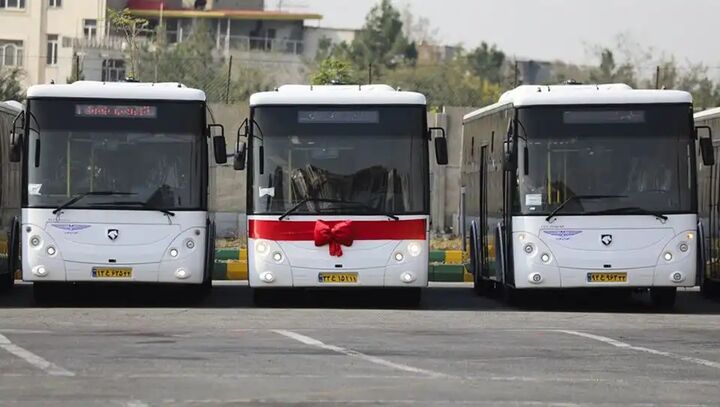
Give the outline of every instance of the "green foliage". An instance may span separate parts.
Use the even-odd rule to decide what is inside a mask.
[[[356,83],[356,76],[350,63],[344,60],[333,57],[329,57],[321,62],[317,70],[311,77],[311,82],[313,85],[342,84]]]
[[[247,100],[252,93],[273,87],[260,70],[245,68],[238,60],[231,68],[229,60],[219,63],[223,60],[214,55],[215,43],[205,20],[198,19],[189,36],[181,43],[168,45],[164,26],[157,26],[151,46],[140,50],[138,57],[138,80],[152,82],[176,82],[205,91],[209,102],[230,102]]]
[[[356,66],[367,67],[371,64],[377,68],[386,68],[393,69],[413,56],[413,48],[415,57],[418,53],[413,44],[412,46],[403,31],[403,24],[400,13],[392,4],[390,0],[381,0],[368,14],[364,25],[349,47],[349,53],[350,59]]]
[[[501,83],[503,78],[503,70],[506,58],[504,53],[496,48],[495,44],[491,46],[483,41],[480,46],[470,52],[467,56],[470,65],[474,73],[479,77],[495,83]]]
[[[613,51],[607,48],[605,48],[600,51],[600,65],[591,71],[589,76],[592,83],[624,83],[632,86],[636,86],[635,68],[631,63],[626,62],[618,66],[616,63]]]
[[[22,71],[18,69],[10,69],[2,68],[0,71],[0,101],[7,100],[14,100],[19,101],[24,99],[21,83],[20,82]]]
[[[440,65],[399,68],[393,71],[389,71],[381,78],[384,82],[403,89],[415,91],[425,94],[431,106],[481,106],[493,103],[498,99],[503,90],[499,84],[486,79],[481,78],[473,73],[466,58],[460,57],[452,61]]]
[[[139,57],[141,45],[139,42],[139,36],[147,28],[149,21],[143,18],[136,17],[131,14],[130,10],[126,8],[120,11],[108,7],[108,20],[113,28],[122,32],[126,39],[128,44],[128,48],[127,52],[130,60],[130,71],[128,76],[136,79],[138,75]]]

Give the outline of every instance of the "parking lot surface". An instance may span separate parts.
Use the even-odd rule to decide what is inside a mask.
[[[76,301],[53,308],[33,307],[30,285],[23,284],[0,298],[0,405],[40,406],[269,405],[289,406],[372,405],[506,405],[510,406],[654,404],[713,405],[720,404],[720,302],[703,299],[698,292],[680,292],[674,313],[656,313],[641,295],[628,300],[603,301],[599,298],[542,299],[530,308],[517,309],[505,306],[496,299],[476,297],[466,284],[437,284],[426,290],[419,310],[375,303],[372,292],[314,293],[290,306],[264,309],[252,307],[250,290],[244,284],[217,284],[210,299],[193,307],[173,302],[172,293],[109,289],[79,296]]]

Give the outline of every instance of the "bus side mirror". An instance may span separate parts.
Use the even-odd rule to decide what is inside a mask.
[[[445,129],[441,127],[433,127],[429,129],[429,137],[432,137],[432,133],[437,131],[441,133],[441,136],[434,139],[434,143],[437,165],[447,165],[449,161],[448,156],[448,152],[446,134]]]
[[[227,155],[226,144],[224,136],[213,136],[213,147],[215,160],[217,164],[227,164]]]
[[[699,138],[701,157],[702,155],[703,164],[706,166],[714,166],[715,162],[714,152],[712,140],[710,137],[705,138]]]
[[[214,157],[217,164],[223,164],[227,163],[227,156],[224,133],[224,126],[220,124],[210,124],[207,128],[207,135],[212,138],[213,146]],[[220,134],[212,137],[213,131],[212,133],[213,128],[219,129]]]
[[[22,137],[13,131],[10,135],[11,138],[10,143],[9,159],[11,163],[12,162],[16,163],[21,161],[22,153]]]
[[[513,143],[510,139],[503,142],[503,168],[507,171],[511,171],[515,169],[516,164],[513,159]]]
[[[243,171],[246,167],[246,160],[247,144],[244,142],[239,144],[238,148],[234,155],[234,161],[233,166],[234,170],[239,171]]]
[[[23,130],[22,125],[24,121],[24,112],[20,112],[15,118],[12,124],[12,129],[10,135],[10,156],[9,158],[10,162],[20,162],[22,157],[23,137],[19,130]],[[18,126],[18,122],[20,122],[20,126]]]

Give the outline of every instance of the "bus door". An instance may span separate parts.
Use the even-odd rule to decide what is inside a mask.
[[[718,218],[720,214],[720,184],[718,183],[720,179],[720,165],[713,165],[710,170],[709,188],[710,192],[708,198],[709,230],[705,232],[709,235],[709,255],[706,261],[709,265],[709,273],[712,279],[716,279],[720,273],[720,223]],[[720,152],[720,147],[715,147],[715,153],[717,157]]]
[[[479,199],[480,205],[480,212],[478,229],[480,242],[478,242],[480,262],[479,274],[483,277],[487,277],[493,274],[490,269],[491,260],[488,255],[493,252],[489,246],[489,244],[493,239],[487,235],[493,231],[488,226],[488,205],[487,188],[488,182],[487,178],[488,156],[488,146],[486,145],[481,147],[480,158],[479,185],[480,195]]]

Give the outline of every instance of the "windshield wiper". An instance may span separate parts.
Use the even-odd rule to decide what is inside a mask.
[[[298,209],[303,205],[309,202],[329,203],[346,204],[358,206],[375,212],[375,209],[363,203],[350,201],[332,199],[316,198],[305,198],[299,202],[294,206],[281,215],[278,220],[282,221]],[[399,216],[389,213],[379,213],[393,220],[400,220]]]
[[[629,214],[650,215],[655,217],[663,221],[667,221],[669,218],[665,215],[659,212],[654,211],[639,207],[623,207],[619,208],[616,208],[599,211],[590,213],[590,214],[595,215],[601,215],[624,214]]]
[[[131,206],[141,206],[146,209],[151,210],[158,211],[166,215],[174,217],[176,214],[170,210],[159,208],[152,206],[145,202],[139,201],[117,201],[113,202],[107,202],[99,203],[99,205],[113,205],[124,206],[122,205]]]
[[[577,195],[568,198],[563,202],[554,210],[546,217],[546,221],[549,222],[556,217],[559,212],[569,203],[576,200],[596,200],[603,199],[622,198],[626,198],[626,195]]]
[[[93,191],[79,194],[57,207],[52,213],[56,214],[66,208],[71,206],[82,199],[88,196],[123,196],[135,195],[135,193],[129,192],[103,191]]]

